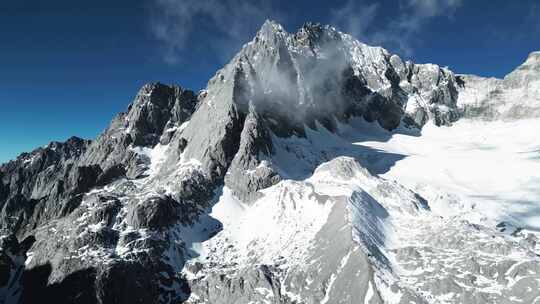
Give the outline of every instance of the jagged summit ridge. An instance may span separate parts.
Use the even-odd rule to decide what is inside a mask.
[[[410,62],[404,62],[398,57],[379,47],[370,47],[331,27],[318,24],[306,23],[294,34],[287,33],[282,26],[272,21],[267,21],[252,41],[244,46],[240,52],[224,69],[232,66],[240,72],[237,86],[247,87],[244,98],[254,103],[260,112],[271,110],[279,116],[286,116],[286,120],[312,123],[313,120],[320,120],[328,126],[332,119],[342,119],[352,116],[363,116],[371,121],[378,120],[387,129],[396,128],[404,118],[408,123],[422,126],[428,119],[432,119],[438,124],[447,124],[458,118],[455,103],[457,97],[455,81],[452,72],[434,65],[415,65]],[[217,77],[221,79],[226,75],[222,69]],[[290,112],[296,112],[296,116],[291,117]],[[277,112],[282,109],[288,114]],[[286,111],[292,108],[296,111]]]

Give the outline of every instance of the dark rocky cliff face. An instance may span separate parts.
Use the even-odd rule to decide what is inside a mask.
[[[352,117],[362,117],[369,121],[376,121],[385,129],[391,130],[400,126],[421,127],[429,118],[439,125],[448,124],[458,119],[456,81],[452,72],[434,65],[418,65],[404,61],[383,49],[366,46],[329,27],[308,23],[295,34],[286,33],[277,23],[267,22],[251,42],[209,81],[207,89],[197,94],[179,87],[156,83],[143,86],[126,112],[115,117],[108,128],[93,142],[73,137],[64,143],[54,143],[26,154],[0,167],[0,226],[13,242],[29,237],[35,238],[33,245],[17,252],[27,264],[2,257],[0,285],[16,280],[22,304],[55,299],[61,303],[179,303],[190,295],[190,285],[181,274],[192,244],[191,230],[199,221],[209,221],[212,228],[205,232],[209,238],[220,229],[220,224],[211,222],[207,214],[218,190],[225,184],[242,201],[249,203],[260,197],[258,191],[275,184],[283,178],[275,167],[260,165],[274,154],[272,137],[304,136],[306,128],[322,126],[331,131]],[[246,279],[277,288],[269,270],[264,268],[249,271]],[[13,268],[20,274],[13,277]],[[211,280],[222,281],[219,276]]]
[[[78,160],[92,142],[73,137],[64,143],[54,142],[45,147],[22,155],[16,160],[0,166],[2,188],[1,215],[3,219],[0,224],[1,228],[8,229],[19,236],[23,237],[41,224],[59,216],[63,216],[77,205],[77,196],[89,190],[98,176],[97,168],[76,165]]]

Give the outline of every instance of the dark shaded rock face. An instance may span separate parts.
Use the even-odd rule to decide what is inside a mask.
[[[24,277],[24,263],[27,257],[27,253],[35,241],[35,238],[31,236],[26,238],[20,244],[15,236],[7,231],[2,231],[3,236],[0,236],[0,303],[18,303],[21,299],[22,294],[21,281]]]
[[[128,211],[127,220],[130,226],[136,229],[146,228],[159,229],[165,228],[175,223],[179,220],[182,211],[179,204],[171,198],[166,196],[162,197],[151,197],[133,206],[131,210]]]
[[[189,296],[190,286],[180,273],[195,243],[203,242],[200,235],[211,235],[221,226],[210,219],[208,213],[219,190],[225,185],[241,202],[252,203],[262,195],[259,191],[276,184],[283,179],[270,161],[275,152],[273,138],[306,135],[306,126],[314,129],[321,125],[330,131],[353,117],[362,117],[391,131],[402,124],[419,128],[430,119],[437,124],[448,124],[457,119],[455,79],[451,72],[434,65],[417,65],[407,62],[381,48],[369,47],[332,28],[308,23],[295,34],[286,33],[278,24],[267,22],[251,42],[209,81],[207,89],[197,94],[179,87],[154,83],[143,86],[126,112],[115,117],[108,128],[95,140],[89,141],[73,137],[62,143],[52,143],[0,166],[0,226],[10,237],[1,245],[14,254],[0,254],[0,286],[12,285],[8,291],[16,293],[15,303],[55,302],[60,303],[180,303]],[[246,275],[262,286],[280,292],[272,276],[275,271],[261,267],[246,270]],[[212,277],[208,281],[240,288],[247,299],[253,290],[222,277]],[[36,243],[21,250],[17,240],[35,236]],[[201,221],[208,225],[194,237],[193,231]],[[210,298],[220,296],[209,290]]]
[[[146,289],[139,288],[142,286],[153,286],[152,277],[147,275],[147,269],[144,269],[142,265],[138,263],[127,263],[118,263],[103,270],[100,274],[100,279],[96,282],[98,291],[98,298],[105,299],[113,303],[153,303],[159,296],[159,292],[158,288]]]
[[[273,148],[271,142],[269,130],[264,125],[259,116],[255,113],[253,108],[252,108],[245,121],[241,136],[240,146],[238,152],[233,160],[225,178],[225,184],[232,189],[233,194],[245,202],[251,202],[259,196],[257,191],[266,188],[275,184],[280,181],[280,177],[272,168],[265,166],[259,166],[265,155],[270,156]]]
[[[88,191],[97,175],[96,168],[80,167],[75,164],[92,142],[73,137],[64,143],[54,142],[43,148],[38,149],[30,153],[23,154],[14,161],[8,162],[0,167],[3,198],[0,202],[0,228],[8,229],[22,237],[30,230],[35,228],[42,223],[62,214],[63,207],[76,195]],[[44,209],[48,209],[47,214],[37,214]]]
[[[66,304],[71,303],[83,303],[85,304],[96,303],[95,287],[94,283],[95,277],[95,273],[92,269],[80,270],[68,276],[60,283],[48,284],[48,277],[51,271],[51,265],[47,264],[23,272],[22,278],[22,290],[21,303],[27,304],[45,302],[50,302]]]

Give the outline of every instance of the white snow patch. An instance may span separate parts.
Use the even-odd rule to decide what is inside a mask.
[[[364,298],[364,304],[369,304],[370,299],[374,296],[374,292],[373,287],[371,281],[369,281],[368,284],[368,288]]]
[[[486,122],[462,120],[449,127],[437,127],[430,123],[425,126],[420,137],[395,134],[387,141],[365,141],[358,144],[405,156],[382,176],[395,180],[417,191],[432,202],[431,209],[442,217],[465,212],[469,220],[492,225],[503,220],[511,222],[516,225],[534,230],[540,230],[540,213],[536,210],[540,209],[540,155],[538,131],[540,127],[540,118],[510,122]]]

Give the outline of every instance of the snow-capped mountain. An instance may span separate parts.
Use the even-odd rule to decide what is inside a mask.
[[[458,79],[462,80],[463,84],[459,94],[458,105],[463,109],[466,117],[479,117],[490,120],[495,119],[502,119],[507,120],[525,118],[532,118],[540,116],[540,52],[532,52],[522,65],[502,79],[490,78],[485,78],[472,75],[459,75]]]
[[[295,33],[287,33],[279,24],[267,20],[255,37],[198,92],[156,83],[143,86],[125,113],[119,114],[95,141],[72,138],[64,143],[54,142],[0,166],[0,300],[6,303],[33,303],[53,300],[62,303],[533,303],[540,301],[540,253],[535,212],[540,208],[538,140],[539,53],[532,53],[526,62],[503,80],[456,74],[437,65],[406,62],[382,48],[368,46],[329,26],[307,23]]]

